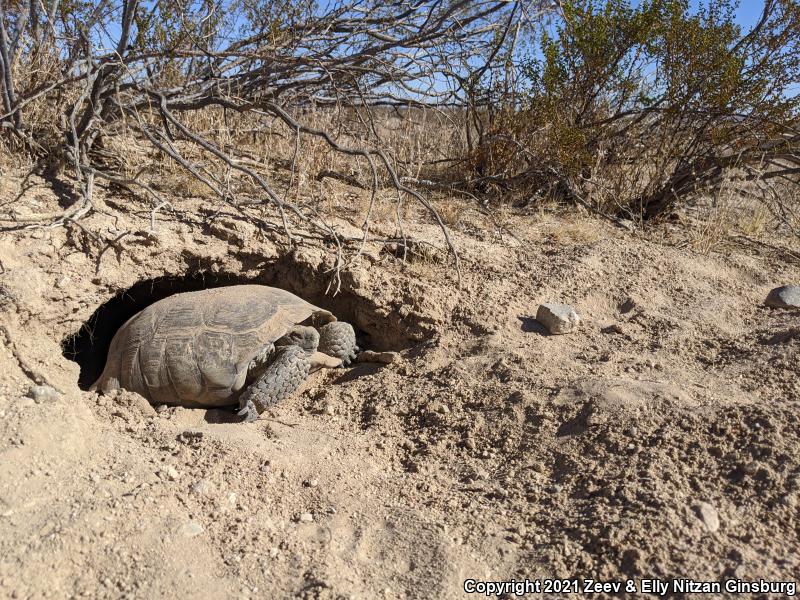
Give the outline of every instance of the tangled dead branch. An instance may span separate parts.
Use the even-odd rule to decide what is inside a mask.
[[[270,1],[258,4],[241,0],[140,2],[136,0],[107,1],[67,6],[56,1],[0,2],[0,89],[2,93],[1,129],[23,141],[34,155],[61,151],[62,161],[71,166],[82,200],[50,224],[75,221],[94,209],[92,195],[95,178],[144,194],[153,201],[153,213],[170,203],[155,189],[147,167],[130,174],[107,158],[106,141],[123,135],[144,143],[267,232],[280,232],[290,245],[301,239],[314,239],[334,249],[336,274],[361,254],[366,243],[374,239],[370,226],[379,187],[384,180],[396,190],[396,242],[407,243],[402,224],[402,207],[408,199],[424,208],[438,227],[458,273],[458,253],[439,214],[423,194],[404,184],[395,159],[382,146],[374,114],[389,107],[442,107],[459,103],[464,83],[493,59],[524,16],[542,13],[545,3],[496,1],[358,0],[332,3],[323,8],[304,0]],[[359,236],[340,232],[335,216],[289,199],[305,139],[321,140],[330,151],[369,165],[370,193]],[[246,132],[274,134],[278,122],[295,142],[284,193],[278,193],[275,171],[243,148]],[[303,114],[322,109],[330,116],[328,130],[304,122]],[[38,113],[45,105],[56,118],[43,123]]]

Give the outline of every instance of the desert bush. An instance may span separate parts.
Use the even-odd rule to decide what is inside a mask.
[[[174,168],[195,182],[180,188],[228,203],[267,232],[282,233],[289,242],[311,238],[335,248],[340,265],[347,248],[359,249],[369,237],[373,208],[384,185],[394,190],[398,221],[392,243],[405,241],[399,218],[403,204],[417,203],[440,225],[447,245],[454,251],[442,219],[424,195],[410,185],[422,148],[409,152],[407,139],[392,151],[391,137],[378,121],[391,110],[432,107],[444,112],[459,104],[459,92],[477,66],[491,60],[521,17],[520,4],[501,1],[353,1],[318,3],[308,0],[164,0],[156,3],[133,0],[0,0],[0,126],[5,142],[72,174],[83,199],[54,224],[73,221],[93,210],[92,194],[95,180],[126,188],[159,207],[168,203],[157,176]],[[369,193],[360,224],[362,235],[343,234],[311,195],[298,200],[300,188],[322,171],[360,180]],[[141,144],[149,154],[144,166],[120,149]],[[526,2],[525,18],[531,18],[537,2]],[[284,155],[267,161],[276,145]]]
[[[744,32],[735,24],[732,0],[712,0],[693,10],[688,0],[440,1],[377,0],[316,3],[309,0],[99,0],[0,0],[0,146],[71,179],[81,199],[53,223],[22,223],[9,216],[2,228],[54,226],[75,222],[94,210],[95,181],[131,192],[124,197],[148,203],[154,212],[189,195],[229,205],[264,231],[289,243],[311,239],[333,250],[337,270],[360,252],[367,240],[404,245],[403,216],[410,212],[439,224],[445,242],[458,260],[445,225],[458,222],[457,210],[441,216],[427,195],[438,192],[485,203],[495,189],[509,197],[566,199],[613,218],[653,219],[702,191],[739,185],[788,227],[796,227],[795,189],[798,172],[798,78],[799,8],[793,0],[767,0],[757,25]],[[374,219],[393,222],[375,233]]]
[[[496,88],[483,88],[471,101],[481,127],[479,141],[469,150],[471,174],[476,185],[515,189],[534,196],[551,195],[579,202],[601,212],[643,221],[662,215],[700,191],[712,191],[725,182],[760,180],[765,195],[770,181],[792,181],[800,171],[799,97],[800,65],[800,7],[794,0],[766,0],[759,21],[746,32],[735,23],[735,4],[729,0],[712,0],[693,11],[688,0],[651,0],[634,3],[627,0],[570,0],[559,3],[561,9],[538,27],[527,51],[519,56],[519,84],[512,95]]]

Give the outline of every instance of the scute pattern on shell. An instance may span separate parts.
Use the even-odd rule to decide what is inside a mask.
[[[241,285],[176,294],[152,304],[130,319],[122,326],[113,339],[103,374],[92,387],[102,389],[105,382],[116,378],[124,389],[140,393],[153,403],[178,404],[185,406],[220,406],[234,403],[234,394],[245,384],[247,366],[260,349],[278,339],[293,325],[304,321],[316,313],[325,321],[336,320],[333,315],[282,289],[256,285]]]

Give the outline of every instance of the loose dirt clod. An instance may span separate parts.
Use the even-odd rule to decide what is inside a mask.
[[[56,390],[50,386],[46,385],[33,385],[29,391],[29,396],[38,404],[52,402],[56,402],[61,398],[61,394]]]
[[[694,508],[698,517],[703,523],[706,528],[712,533],[718,531],[720,527],[720,522],[718,513],[715,507],[706,502],[699,502]]]
[[[372,362],[386,364],[391,364],[397,359],[398,353],[389,351],[381,352],[366,350],[357,355],[355,362],[362,363],[367,363]]]

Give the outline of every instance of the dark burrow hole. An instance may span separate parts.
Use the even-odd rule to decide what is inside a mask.
[[[405,322],[397,315],[381,316],[369,302],[352,294],[344,293],[333,296],[325,294],[323,287],[301,284],[303,290],[293,289],[300,286],[279,285],[277,281],[280,277],[263,276],[252,278],[225,272],[217,273],[200,272],[181,276],[165,276],[141,281],[130,288],[119,293],[100,306],[96,310],[77,332],[62,339],[63,355],[81,366],[78,384],[81,390],[87,390],[100,376],[104,368],[109,347],[116,332],[127,320],[154,302],[178,293],[227,286],[249,284],[269,285],[283,288],[322,308],[329,310],[340,319],[351,323],[355,328],[359,345],[363,349],[388,350],[401,350],[411,346],[423,337],[420,333],[405,329]]]

